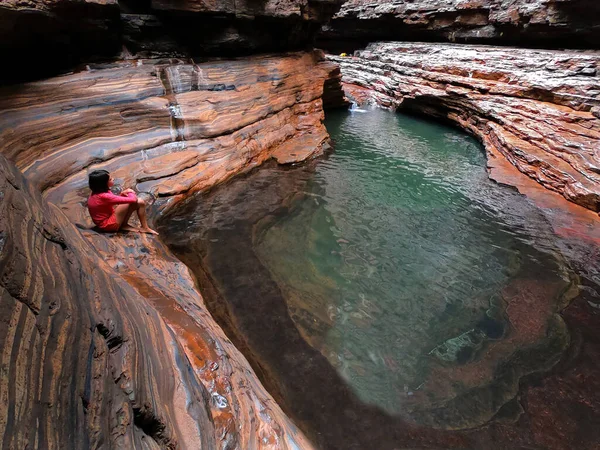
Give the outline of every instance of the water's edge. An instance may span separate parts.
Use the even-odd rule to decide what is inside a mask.
[[[205,236],[203,251],[199,253],[189,252],[184,243],[167,242],[171,249],[187,266],[196,278],[211,314],[240,351],[244,354],[267,389],[284,410],[317,445],[326,446],[325,442],[336,442],[340,448],[365,448],[373,443],[374,438],[384,449],[397,445],[414,445],[425,432],[428,443],[438,447],[463,447],[466,437],[464,432],[448,432],[416,427],[377,408],[363,404],[348,388],[326,359],[305,341],[289,314],[285,299],[278,284],[253,249],[254,238],[259,232],[249,219],[232,224],[231,230]],[[243,180],[262,172],[287,170],[269,163],[202,195],[205,200],[215,193],[233,188],[238,194],[243,187]],[[265,200],[266,216],[275,219],[288,213],[296,199],[292,196]],[[496,419],[514,421],[523,413],[519,405],[508,402],[496,415]],[[169,236],[169,219],[186,208],[189,200],[163,218],[159,224],[163,236]],[[237,285],[231,283],[231,275],[241,265],[249,270],[246,275]],[[306,162],[301,170],[310,173],[324,158]],[[277,374],[294,374],[287,387],[279,383]],[[253,349],[258,345],[272,348],[268,355],[256,353]],[[278,192],[293,192],[299,185],[285,185],[285,180]],[[339,411],[346,411],[343,423],[334,423],[331,419],[338,416]],[[527,384],[529,379],[536,380],[538,375],[529,375],[520,382]],[[286,349],[285,354],[276,356],[277,348]],[[578,343],[576,339],[569,346],[568,354]],[[292,183],[304,183],[307,179],[301,178]],[[559,362],[560,355],[549,368]],[[278,340],[273,341],[273,329]],[[573,356],[569,355],[562,360],[570,360]],[[385,430],[386,436],[381,436],[381,430]]]

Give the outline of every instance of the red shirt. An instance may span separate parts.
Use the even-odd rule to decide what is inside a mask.
[[[91,194],[88,199],[87,206],[92,219],[97,226],[101,226],[115,215],[113,205],[122,204],[129,204],[137,202],[137,196],[133,193],[129,193],[126,195],[116,195],[109,191],[96,194]]]

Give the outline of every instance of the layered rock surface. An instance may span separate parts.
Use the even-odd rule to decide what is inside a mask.
[[[442,44],[417,44],[392,42],[373,44],[353,57],[330,57],[341,65],[346,93],[360,103],[372,101],[387,107],[399,107],[450,120],[478,137],[485,145],[491,159],[501,154],[520,170],[547,188],[560,193],[567,199],[594,211],[600,211],[600,119],[597,114],[600,103],[599,52],[524,50]]]
[[[143,303],[142,299],[132,288],[112,274],[110,268],[98,257],[94,257],[89,245],[62,213],[42,200],[40,195],[4,157],[0,156],[2,202],[0,215],[1,255],[2,330],[0,337],[2,352],[2,375],[0,385],[3,401],[0,424],[3,448],[81,448],[102,446],[123,448],[138,448],[146,441],[149,448],[164,447],[173,448],[183,436],[200,444],[203,439],[199,429],[178,430],[173,419],[186,409],[185,398],[188,394],[198,422],[208,430],[209,397],[202,386],[190,382],[185,370],[190,361],[180,361],[183,373],[175,362],[182,350],[171,338],[163,320]]]
[[[594,0],[414,0],[389,1],[347,0],[329,24],[325,26],[321,35],[320,45],[332,51],[348,51],[376,40],[447,41],[466,43],[489,43],[493,44],[566,48],[597,48],[600,37],[600,27],[596,19],[600,16],[600,4]]]
[[[2,156],[2,210],[0,214],[0,266],[4,328],[0,332],[3,366],[0,389],[8,407],[1,410],[0,431],[5,448],[83,448],[101,446],[109,448],[311,448],[310,443],[297,430],[258,381],[250,366],[211,318],[189,272],[156,238],[138,235],[107,235],[94,232],[85,207],[88,170],[109,168],[119,186],[132,187],[151,203],[154,216],[195,191],[205,189],[272,157],[282,162],[299,161],[319,152],[327,143],[321,98],[325,81],[340,76],[334,65],[323,60],[321,53],[293,53],[279,57],[267,56],[198,64],[180,60],[118,62],[70,75],[2,90],[0,110],[1,152],[25,174],[27,181]],[[44,203],[40,191],[57,207]]]
[[[166,254],[139,261],[144,253],[165,251],[160,244],[146,239],[118,238],[111,241],[102,236],[86,234],[87,240],[56,207],[45,202],[40,195],[4,157],[0,155],[0,186],[2,197],[0,216],[0,288],[3,325],[0,334],[3,367],[0,388],[5,407],[0,408],[0,436],[4,448],[146,448],[264,448],[311,447],[260,385],[246,362],[209,317],[185,267]],[[145,283],[134,283],[136,272],[118,275],[127,265],[128,259],[150,270]],[[159,280],[154,286],[148,283],[154,277]]]
[[[3,139],[3,151],[41,191],[45,192],[54,203],[67,204],[61,196],[81,195],[77,200],[80,204],[87,194],[87,171],[104,167],[113,172],[117,185],[131,185],[154,198],[175,196],[206,188],[239,172],[251,169],[270,157],[287,162],[301,160],[320,150],[327,142],[328,136],[323,124],[322,94],[325,80],[338,69],[335,65],[322,60],[320,52],[290,54],[283,57],[267,56],[198,64],[182,60],[143,60],[93,67],[79,73],[5,90],[0,105],[0,134]]]

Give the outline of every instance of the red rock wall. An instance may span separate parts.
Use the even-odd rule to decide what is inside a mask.
[[[153,217],[197,190],[205,189],[272,157],[282,162],[298,161],[319,153],[327,143],[321,99],[324,84],[339,80],[339,70],[318,52],[247,58],[198,64],[178,60],[120,62],[61,77],[4,89],[0,98],[0,152],[16,164],[28,180],[0,155],[0,284],[3,324],[0,330],[0,350],[5,368],[0,377],[0,391],[8,406],[0,409],[0,438],[4,448],[135,448],[224,448],[255,449],[312,448],[266,391],[248,364],[211,318],[187,268],[156,238],[143,235],[107,235],[94,232],[85,208],[87,172],[96,168],[109,168],[120,186],[132,187],[152,204]],[[329,97],[340,100],[340,90]],[[40,192],[54,204],[46,204]]]
[[[208,430],[209,418],[203,387],[189,383],[178,370],[175,359],[181,348],[169,339],[169,333],[162,319],[153,311],[146,307],[133,289],[113,274],[108,266],[100,259],[62,213],[42,200],[41,196],[4,157],[0,155],[0,282],[1,308],[0,346],[2,357],[0,432],[2,448],[85,448],[92,447],[141,448],[143,440],[151,447],[174,448],[182,435],[175,425],[175,409],[185,407],[180,398],[176,400],[176,391],[190,393],[200,423]],[[194,436],[199,443],[200,435],[197,429]]]
[[[121,449],[190,448],[311,448],[309,444],[266,393],[245,361],[208,315],[185,267],[170,257],[160,243],[139,236],[110,239],[92,232],[81,234],[55,206],[49,205],[16,168],[0,155],[0,321],[0,353],[2,360],[0,387],[3,403],[0,409],[0,441],[5,449],[39,448],[52,449],[116,448]],[[137,271],[128,268],[128,260],[141,268]]]
[[[487,43],[499,45],[514,45],[523,47],[568,48],[600,48],[600,28],[597,21],[600,16],[600,3],[595,0],[417,0],[391,1],[347,0],[329,24],[324,27],[320,39],[321,46],[337,53],[364,47],[367,43],[379,40],[444,41],[467,43]]]
[[[500,153],[521,171],[551,190],[558,192],[569,200],[594,211],[600,211],[600,119],[597,112],[600,105],[600,52],[551,51],[436,44],[391,43],[374,43],[354,57],[330,57],[340,64],[347,93],[360,102],[371,100],[387,107],[401,107],[450,120],[478,137],[488,150]]]
[[[264,56],[198,64],[180,60],[123,62],[91,68],[87,71],[3,90],[0,102],[0,136],[3,140],[3,153],[17,165],[31,181],[56,204],[68,203],[60,197],[78,192],[85,194],[88,171],[101,167],[113,171],[118,185],[131,185],[154,198],[171,197],[203,189],[242,171],[248,170],[273,157],[283,162],[300,161],[321,150],[327,143],[328,135],[323,125],[322,95],[325,82],[331,74],[340,74],[335,64],[324,61],[321,52],[289,54],[285,56]]]

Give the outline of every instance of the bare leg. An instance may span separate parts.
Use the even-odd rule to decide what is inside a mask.
[[[148,226],[146,214],[146,204],[144,200],[138,198],[137,206],[138,206],[137,210],[137,214],[141,223],[141,227],[140,232],[158,235],[156,231],[152,229]]]
[[[130,218],[134,211],[138,209],[138,203],[128,204],[117,205],[115,208],[115,212],[116,220],[119,225],[119,230],[130,231],[139,231],[139,229],[128,224]]]

